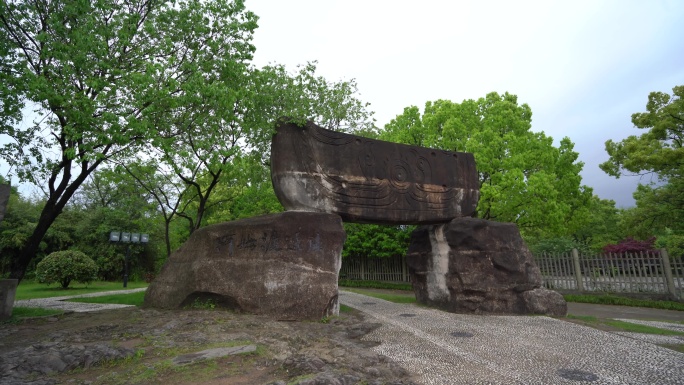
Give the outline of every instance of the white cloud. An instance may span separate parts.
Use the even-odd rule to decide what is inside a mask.
[[[261,17],[255,40],[257,65],[276,62],[290,66],[312,60],[319,60],[319,73],[332,80],[356,78],[363,98],[369,102],[381,127],[409,105],[423,106],[426,101],[441,99],[456,101],[479,98],[492,91],[517,94],[520,102],[529,104],[533,112],[533,129],[546,132],[557,140],[569,135],[585,164],[584,181],[602,198],[614,199],[622,206],[634,204],[631,195],[639,180],[634,178],[613,179],[598,169],[598,164],[608,159],[602,144],[608,139],[618,140],[638,132],[630,122],[631,114],[645,109],[648,93],[656,90],[669,92],[673,86],[684,83],[684,41],[681,37],[684,21],[684,2],[678,1],[435,1],[398,1],[366,0],[332,1],[294,0],[289,1],[261,0],[247,3],[247,7]]]

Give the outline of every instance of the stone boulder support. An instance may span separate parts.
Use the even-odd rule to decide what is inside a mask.
[[[12,314],[18,281],[17,279],[0,279],[0,320],[2,320],[10,318]]]
[[[301,212],[287,212],[256,217],[213,225],[196,230],[180,249],[172,254],[157,277],[147,289],[144,302],[146,307],[177,308],[211,300],[216,305],[256,314],[266,315],[279,320],[319,320],[323,317],[337,315],[339,311],[337,278],[341,265],[341,251],[346,236],[339,216],[332,214]]]
[[[419,227],[413,233],[407,256],[407,261],[412,283],[418,302],[452,312],[482,314],[540,314],[563,316],[567,314],[567,305],[561,294],[541,287],[541,275],[515,224],[494,222],[475,218],[457,218],[446,224]]]

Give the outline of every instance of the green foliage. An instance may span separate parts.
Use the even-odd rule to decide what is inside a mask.
[[[385,289],[398,290],[413,291],[412,287],[410,283],[394,283],[388,282],[370,281],[350,280],[344,279],[340,279],[338,283],[339,287],[353,287],[368,288]]]
[[[543,239],[534,243],[529,244],[530,249],[534,255],[546,254],[553,255],[557,255],[570,253],[573,249],[577,249],[580,254],[583,255],[590,254],[591,250],[587,246],[587,245],[569,237],[558,237],[552,238]]]
[[[660,241],[661,246],[669,242],[677,254],[681,254],[679,237],[684,236],[684,150],[682,146],[684,138],[684,85],[674,86],[672,95],[661,92],[653,92],[649,94],[645,112],[632,114],[632,123],[646,132],[638,136],[632,135],[619,142],[609,140],[604,144],[610,159],[599,166],[603,171],[617,178],[627,173],[639,174],[653,173],[660,179],[659,183],[648,185],[639,185],[634,195],[636,206],[623,212],[621,225],[626,235],[641,238],[646,238],[655,235],[669,239]]]
[[[399,303],[417,303],[414,293],[387,293],[361,289],[346,289],[349,291],[360,294],[365,295],[376,298],[382,299],[390,302]]]
[[[217,306],[216,302],[214,300],[210,298],[205,299],[199,298],[195,298],[192,303],[187,306],[188,309],[211,310],[215,310],[216,306]]]
[[[343,249],[343,257],[368,257],[372,258],[385,257],[389,257],[397,255],[404,255],[409,245],[411,233],[416,226],[408,226],[402,225],[398,226],[348,223],[343,223],[347,237]]]
[[[684,176],[684,149],[682,145],[684,140],[684,90],[684,85],[674,86],[672,95],[661,92],[650,92],[646,106],[647,112],[632,114],[632,122],[637,128],[649,130],[640,136],[632,135],[618,143],[608,140],[605,145],[610,159],[599,166],[608,174],[617,177],[628,171],[633,173],[652,172],[665,179]]]
[[[459,104],[444,100],[427,102],[422,117],[417,107],[406,108],[403,113],[390,122],[380,134],[381,139],[457,151],[471,152],[475,155],[480,183],[480,199],[477,210],[478,217],[504,222],[515,222],[525,235],[566,235],[566,223],[573,221],[573,216],[587,206],[592,196],[591,189],[582,185],[580,173],[584,164],[577,161],[579,155],[573,150],[574,144],[567,138],[561,139],[559,148],[553,145],[553,140],[542,132],[531,132],[531,109],[525,104],[519,105],[515,95],[491,93],[485,97],[475,100],[466,100]]]
[[[657,249],[665,248],[669,254],[670,258],[675,258],[684,259],[684,234],[679,233],[679,234],[668,228],[666,228],[662,234],[658,235],[655,245]]]
[[[637,206],[624,210],[621,216],[621,226],[626,235],[642,238],[647,238],[654,235],[664,235],[666,229],[675,234],[684,235],[684,178],[676,178],[672,177],[669,182],[659,186],[649,185],[639,185],[633,195]]]
[[[86,297],[70,299],[67,301],[74,302],[90,303],[109,304],[120,304],[127,305],[142,306],[144,301],[145,291],[140,291],[142,292],[138,292],[127,294],[119,294],[102,296],[92,297]]]
[[[171,2],[152,2],[143,0],[87,1],[78,2],[9,0],[0,3],[0,98],[0,133],[10,137],[0,148],[0,155],[21,180],[42,186],[48,194],[36,226],[16,258],[12,258],[12,276],[21,279],[47,231],[88,176],[105,162],[121,156],[134,156],[140,152],[150,153],[149,147],[161,145],[160,140],[168,139],[168,118],[185,115],[184,105],[199,106],[205,101],[214,102],[208,106],[230,110],[236,93],[224,95],[225,88],[218,87],[210,80],[221,77],[227,79],[243,72],[254,51],[251,41],[258,17],[246,11],[242,0],[220,1],[183,0]],[[24,106],[31,106],[37,116],[34,122],[22,122]],[[188,133],[200,131],[203,127],[189,126]],[[208,117],[199,113],[194,118]]]
[[[23,307],[14,307],[12,310],[12,315],[10,318],[0,322],[0,324],[6,323],[9,324],[15,324],[21,322],[23,319],[40,317],[55,316],[61,315],[65,312],[61,310],[51,309],[33,308]]]
[[[45,298],[56,297],[65,295],[64,291],[58,287],[49,287],[30,280],[22,280],[18,286],[15,298],[17,300],[23,300],[39,298]],[[69,290],[69,295],[89,294],[106,291],[122,290],[122,282],[111,282],[95,281],[85,285],[77,285],[71,284]],[[148,283],[142,282],[128,281],[128,288],[133,289],[147,287]]]
[[[72,280],[77,282],[88,283],[95,280],[98,268],[94,261],[84,253],[74,250],[53,252],[42,260],[36,267],[36,276],[39,282],[49,284],[56,282],[60,284],[63,289],[67,288]]]
[[[29,238],[40,215],[41,205],[37,202],[25,199],[13,189],[11,193],[6,213],[3,220],[0,224],[0,273],[4,275],[8,274],[11,266],[11,261],[18,256],[22,248]],[[47,246],[43,241],[38,249],[41,251],[38,258],[44,257],[44,250]]]
[[[588,303],[610,305],[616,305],[636,307],[642,307],[660,309],[684,311],[684,303],[672,301],[655,301],[629,298],[611,295],[572,295],[568,294],[563,296],[567,302]]]

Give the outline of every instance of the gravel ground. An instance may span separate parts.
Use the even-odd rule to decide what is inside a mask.
[[[231,339],[250,342],[262,347],[268,352],[245,366],[242,358],[222,359],[228,365],[239,361],[244,369],[228,376],[221,370],[200,381],[169,379],[162,370],[154,381],[136,383],[272,384],[328,385],[365,383],[372,384],[652,384],[684,384],[684,354],[655,345],[684,343],[682,336],[660,336],[623,332],[606,332],[544,316],[480,316],[448,313],[411,304],[397,304],[341,290],[340,301],[359,311],[345,314],[328,324],[306,322],[292,323],[274,322],[261,317],[213,311],[160,311],[129,308],[95,312],[91,315],[55,317],[21,326],[0,326],[0,369],[12,370],[12,362],[31,376],[33,382],[11,382],[19,377],[0,377],[0,384],[21,383],[45,384],[60,383],[65,380],[78,384],[117,383],[109,372],[98,366],[97,357],[131,357],[137,349],[144,349],[147,357],[180,347],[183,352],[199,351],[209,343],[230,343]],[[94,311],[99,305],[64,302],[59,299],[17,301],[16,305],[58,308],[62,305],[72,311]],[[20,363],[30,361],[41,362],[50,357],[52,366],[65,369],[61,372],[48,368],[32,372]],[[683,324],[620,319],[624,321],[681,331]],[[70,376],[68,370],[88,368],[77,376]],[[145,365],[154,367],[155,361],[150,359]],[[122,383],[135,383],[129,376]],[[113,305],[103,305],[98,309],[105,310]]]
[[[417,376],[421,384],[571,384],[586,383],[599,384],[684,384],[684,354],[627,336],[598,330],[552,318],[540,316],[482,316],[447,313],[410,304],[397,304],[348,292],[341,292],[341,302],[361,311],[383,325],[362,338],[365,340],[381,342],[373,350],[392,359]]]

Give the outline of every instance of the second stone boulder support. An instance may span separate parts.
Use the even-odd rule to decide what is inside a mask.
[[[561,294],[541,287],[541,275],[515,224],[495,222],[472,218],[457,218],[446,224],[422,226],[413,232],[407,260],[413,286],[418,302],[454,312],[472,313],[521,314],[542,314],[564,316],[567,311],[567,305]]]

